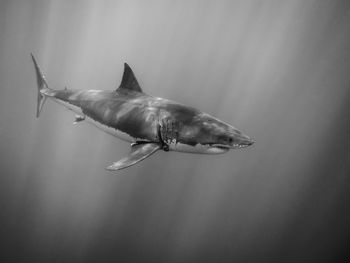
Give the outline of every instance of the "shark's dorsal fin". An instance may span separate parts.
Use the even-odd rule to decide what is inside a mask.
[[[140,92],[142,92],[142,89],[141,89],[133,72],[129,65],[126,63],[124,63],[124,71],[121,83],[117,90],[130,90]]]

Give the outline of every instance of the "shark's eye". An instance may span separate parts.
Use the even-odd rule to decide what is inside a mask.
[[[229,138],[229,143],[232,143],[233,142],[233,138]]]

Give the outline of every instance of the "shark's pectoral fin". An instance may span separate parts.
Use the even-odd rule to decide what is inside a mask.
[[[161,149],[161,145],[157,143],[143,143],[141,144],[136,144],[132,145],[130,154],[129,155],[118,161],[107,167],[106,169],[111,171],[124,169],[137,163],[148,157],[154,153],[158,150]]]

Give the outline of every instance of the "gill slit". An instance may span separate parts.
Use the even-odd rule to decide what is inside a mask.
[[[169,145],[163,140],[161,131],[162,127],[161,123],[158,120],[157,131],[159,140],[161,145],[161,149],[162,149],[167,152],[168,150],[169,152]]]

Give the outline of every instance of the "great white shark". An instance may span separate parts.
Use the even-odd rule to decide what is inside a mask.
[[[66,107],[76,113],[74,124],[86,120],[109,134],[131,143],[131,150],[127,156],[107,167],[106,170],[120,170],[133,165],[143,160],[159,150],[194,153],[215,154],[224,153],[232,149],[243,148],[253,144],[253,140],[234,127],[208,114],[191,107],[167,99],[151,96],[143,92],[133,72],[128,64],[124,63],[124,72],[120,86],[115,90],[72,90],[65,88],[61,90],[54,90],[49,87],[45,78],[32,53],[31,55],[36,72],[38,91],[36,116],[39,116],[45,101],[48,98]]]

